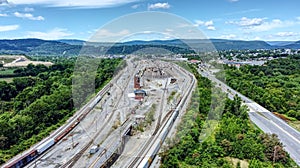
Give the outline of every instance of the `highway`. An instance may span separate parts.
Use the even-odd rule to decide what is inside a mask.
[[[243,104],[247,106],[250,110],[249,115],[251,121],[259,127],[263,132],[273,134],[277,134],[279,139],[283,144],[284,148],[290,155],[293,160],[300,166],[300,133],[285,122],[263,107],[249,98],[234,90],[221,81],[215,78],[215,76],[211,74],[208,70],[203,68],[204,67],[199,66],[198,72],[203,76],[208,78],[217,84],[216,86],[220,87],[225,93],[228,93],[228,97],[233,100],[234,95],[238,95],[244,102]]]

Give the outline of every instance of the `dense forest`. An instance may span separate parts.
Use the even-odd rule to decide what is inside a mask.
[[[162,157],[162,168],[173,167],[190,167],[217,168],[221,167],[226,168],[248,166],[249,168],[274,167],[297,167],[295,163],[290,159],[288,154],[283,149],[283,147],[276,135],[264,134],[253,124],[250,121],[247,114],[247,107],[241,105],[241,100],[236,96],[234,100],[226,99],[224,109],[223,115],[215,130],[208,138],[203,141],[199,138],[205,124],[205,120],[209,112],[211,103],[211,97],[216,96],[211,93],[212,84],[211,81],[206,78],[200,76],[194,67],[190,66],[198,81],[198,87],[193,95],[192,100],[186,113],[183,117],[178,129],[176,137],[168,141],[166,150],[159,155]]]
[[[32,56],[55,56],[59,55],[64,56],[77,56],[82,50],[86,54],[100,54],[130,54],[141,49],[150,48],[158,48],[165,49],[174,53],[181,54],[187,53],[191,53],[191,47],[197,51],[212,51],[216,50],[220,51],[237,50],[235,51],[244,50],[271,49],[276,49],[280,48],[285,49],[300,49],[300,41],[284,46],[275,46],[271,45],[266,42],[262,41],[247,41],[235,40],[213,39],[184,39],[164,40],[142,41],[132,41],[121,43],[106,43],[88,42],[77,40],[61,40],[55,41],[36,39],[16,39],[14,40],[0,40],[0,54],[22,54]],[[216,46],[212,48],[212,46]]]
[[[226,74],[226,83],[234,89],[247,96],[272,112],[277,112],[288,116],[300,120],[300,56],[291,56],[287,58],[281,58],[269,61],[263,66],[254,66],[246,65],[239,68],[225,66]]]
[[[22,77],[14,78],[12,82],[8,83],[4,81],[0,81],[0,96],[1,100],[0,111],[0,164],[20,152],[26,149],[46,136],[53,130],[61,125],[73,114],[75,110],[72,97],[72,82],[74,65],[76,60],[75,58],[69,59],[59,58],[54,65],[47,67],[43,65],[39,65],[35,66],[31,64],[24,68],[18,68],[16,73],[21,74]],[[95,79],[95,86],[98,91],[107,81],[111,79],[116,69],[122,61],[121,59],[99,59],[99,65]]]

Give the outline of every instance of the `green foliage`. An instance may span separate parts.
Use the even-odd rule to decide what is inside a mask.
[[[167,99],[168,104],[171,100],[173,100],[174,97],[177,92],[176,91],[172,91],[170,95]]]
[[[226,67],[226,83],[234,89],[249,97],[260,104],[265,107],[269,110],[273,112],[278,112],[295,118],[300,119],[300,104],[299,106],[300,98],[300,60],[296,57],[286,58],[278,59],[270,61],[264,66],[243,66],[239,69],[232,67]]]
[[[211,101],[211,97],[216,96],[211,94],[212,83],[206,78],[200,77],[193,65],[191,69],[198,81],[198,90],[193,94],[191,103],[178,128],[178,132],[175,137],[168,146],[169,149],[160,154],[162,158],[162,167],[216,167],[221,167],[225,168],[234,167],[232,163],[227,158],[237,158],[242,160],[249,161],[249,167],[257,168],[260,167],[296,167],[287,154],[283,149],[282,144],[272,135],[264,134],[253,125],[250,121],[247,114],[247,108],[241,105],[241,99],[237,97],[232,100],[227,99],[225,103],[224,114],[215,131],[211,136],[204,141],[199,141],[200,132],[203,131],[204,126],[204,122],[210,109]],[[270,155],[274,150],[275,145],[277,154],[275,160]],[[237,168],[239,165],[237,162]]]
[[[19,73],[32,76],[16,78],[10,84],[3,81],[0,82],[0,94],[1,102],[0,106],[1,110],[0,117],[0,163],[10,158],[20,152],[26,149],[46,136],[53,130],[64,123],[73,113],[75,110],[73,102],[72,89],[73,68],[74,68],[75,59],[60,59],[57,63],[49,67],[38,65],[37,66],[29,65],[25,68],[19,69]],[[106,59],[99,62],[99,67],[96,73],[96,89],[99,90],[106,82],[112,78],[114,70],[122,60],[118,59]]]

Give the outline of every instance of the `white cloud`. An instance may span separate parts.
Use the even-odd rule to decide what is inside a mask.
[[[116,6],[129,3],[139,1],[137,0],[82,0],[78,1],[72,0],[11,0],[12,3],[18,5],[34,5],[38,4],[39,5],[43,5],[57,7],[68,7],[72,8],[76,7],[81,8],[100,8]]]
[[[204,23],[204,25],[208,27],[209,26],[213,26],[213,21],[211,20]]]
[[[29,13],[23,13],[15,12],[14,14],[16,17],[28,19],[33,20],[44,20],[44,17],[40,16],[38,16],[36,17]]]
[[[279,32],[275,34],[276,36],[281,37],[286,37],[299,36],[300,34],[295,32]]]
[[[266,18],[251,18],[243,17],[238,21],[230,21],[226,23],[233,24],[244,27],[255,26],[257,26],[263,24],[263,23]]]
[[[230,24],[236,25],[242,28],[244,31],[249,32],[259,32],[268,31],[277,28],[286,27],[294,25],[297,22],[291,21],[287,21],[289,20],[283,21],[279,19],[267,20],[267,18],[250,18],[244,17],[237,21],[230,21],[225,23]]]
[[[228,34],[220,36],[221,39],[235,39],[237,36],[234,34]]]
[[[6,0],[0,0],[0,6],[5,6],[9,5],[8,1]]]
[[[24,10],[26,12],[33,12],[34,10],[34,8],[25,7]]]
[[[268,31],[276,28],[286,27],[294,25],[295,23],[291,21],[282,21],[278,19],[274,19],[274,20],[268,22],[264,22],[263,24],[257,26],[251,27],[248,29],[251,31],[260,32],[264,31]]]
[[[19,25],[7,25],[1,26],[0,24],[0,32],[9,31],[17,30],[19,27]]]
[[[136,5],[132,5],[131,8],[136,9],[141,5],[138,4],[134,4]]]
[[[4,13],[5,14],[1,14],[0,12],[0,17],[7,17],[8,15]]]
[[[197,27],[201,26],[205,26],[208,30],[216,30],[216,27],[215,29],[214,24],[212,20],[209,21],[195,20],[195,26]]]
[[[261,37],[256,36],[253,40],[260,41],[258,40],[262,40]]]
[[[36,38],[48,40],[55,40],[60,39],[73,35],[73,33],[68,32],[67,29],[57,28],[55,28],[49,31],[45,32],[32,31],[28,32],[27,33],[26,38]]]
[[[199,27],[197,26],[202,26],[206,23],[204,21],[200,20],[195,20],[195,26]]]
[[[213,26],[208,26],[207,29],[210,30],[215,30],[217,29]]]
[[[148,6],[148,10],[163,9],[169,9],[170,7],[171,6],[167,3],[156,3],[154,4],[149,4]]]
[[[229,0],[229,2],[238,2],[240,0]]]

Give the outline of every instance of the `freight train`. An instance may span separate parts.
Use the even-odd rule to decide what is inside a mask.
[[[65,128],[59,133],[53,137],[50,138],[46,141],[34,149],[31,150],[17,159],[10,163],[6,165],[4,165],[4,168],[20,168],[25,166],[32,161],[49,149],[54,145],[61,140],[71,131],[83,120],[96,105],[101,99],[104,94],[108,91],[111,86],[112,88],[112,84],[108,84],[97,94],[96,98],[93,99],[92,102],[83,108],[82,113]]]

